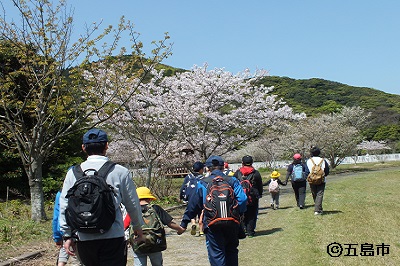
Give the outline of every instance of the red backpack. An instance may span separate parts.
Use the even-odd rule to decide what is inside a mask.
[[[217,225],[232,225],[233,223],[240,224],[239,214],[238,203],[235,197],[233,189],[228,182],[231,178],[227,176],[225,177],[217,176],[215,177],[208,177],[203,179],[204,182],[207,183],[206,190],[207,188],[206,199],[204,205],[204,215],[209,227]]]
[[[240,182],[245,193],[247,197],[247,205],[251,206],[252,205],[255,203],[256,198],[258,198],[259,194],[257,189],[253,186],[253,178],[254,172],[253,172],[246,176],[243,175],[242,172],[238,171],[238,177],[237,177]]]

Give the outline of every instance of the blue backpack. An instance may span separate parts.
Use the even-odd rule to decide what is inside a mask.
[[[293,169],[291,175],[291,180],[295,182],[304,181],[306,180],[305,173],[303,172],[303,168],[302,164],[295,164],[297,165],[293,165]]]
[[[183,192],[183,199],[184,201],[188,201],[191,196],[195,191],[197,183],[199,179],[199,177],[194,175],[195,174],[189,174],[189,178],[187,183],[185,184]]]

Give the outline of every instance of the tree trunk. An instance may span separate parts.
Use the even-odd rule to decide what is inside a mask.
[[[44,204],[44,199],[42,179],[42,160],[40,159],[32,158],[32,163],[29,167],[28,171],[26,171],[28,175],[29,181],[31,200],[31,219],[34,221],[38,221],[47,220]]]
[[[150,188],[151,181],[151,177],[153,168],[153,166],[151,162],[147,167],[147,172],[146,183],[146,187],[149,188]]]

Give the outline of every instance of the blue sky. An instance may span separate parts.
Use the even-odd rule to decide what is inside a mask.
[[[122,15],[135,23],[137,31],[141,33],[141,39],[147,47],[151,47],[151,41],[162,39],[164,32],[169,32],[173,46],[173,55],[162,63],[189,70],[195,65],[209,64],[209,68],[223,68],[227,71],[236,73],[247,68],[253,72],[257,69],[267,69],[272,76],[284,76],[297,79],[321,78],[354,86],[368,87],[395,94],[400,94],[400,1],[396,0],[303,0],[251,0],[243,1],[229,0],[179,1],[175,0],[165,1],[144,0],[140,1],[128,0],[70,0],[69,4],[75,8],[75,30],[79,32],[81,26],[85,23],[97,22],[103,19],[103,25],[116,25]]]

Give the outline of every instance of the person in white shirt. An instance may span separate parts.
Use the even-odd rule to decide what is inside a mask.
[[[306,164],[305,175],[308,176],[311,171],[315,163],[317,166],[322,160],[324,161],[321,165],[321,169],[323,169],[325,174],[324,178],[322,183],[317,185],[311,184],[310,183],[310,187],[314,201],[315,205],[314,206],[314,214],[317,215],[322,215],[323,213],[323,209],[322,205],[325,187],[326,185],[325,179],[329,174],[329,165],[327,161],[322,157],[320,157],[320,153],[321,153],[320,149],[316,146],[312,146],[310,150],[311,158],[308,159]]]

